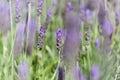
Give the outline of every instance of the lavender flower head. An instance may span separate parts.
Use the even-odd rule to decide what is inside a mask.
[[[64,80],[64,69],[60,66],[59,65],[58,72],[58,80]]]
[[[87,0],[86,5],[86,7],[85,5],[86,9],[88,9],[92,11],[98,8],[98,6],[99,0]]]
[[[34,20],[33,19],[29,19],[31,20],[28,20],[28,27],[27,32],[28,30],[27,34],[26,38],[27,37],[26,44],[25,47],[26,45],[26,50],[28,54],[31,54],[34,42],[35,37],[35,33],[36,29]]]
[[[9,7],[7,6],[8,4],[6,2],[2,1],[0,1],[0,20],[1,18],[0,23],[0,32],[3,34],[7,33],[8,29],[9,31],[10,25],[10,13],[9,15],[10,11],[9,13]],[[3,19],[3,17],[4,17],[4,18]]]
[[[93,65],[92,66],[90,70],[90,74],[91,80],[99,80],[99,66],[95,64]]]
[[[61,50],[63,46],[64,42],[64,35],[65,37],[64,32],[62,29],[58,28],[57,29],[55,35],[56,42],[56,46],[58,50]]]
[[[15,10],[16,14],[15,15],[15,20],[17,24],[20,20],[21,15],[20,12],[20,0],[15,0]]]
[[[96,38],[94,44],[96,48],[97,46],[97,49],[100,45],[100,43],[99,38]]]
[[[57,9],[58,0],[53,0],[52,6],[53,8],[52,7],[52,12],[54,15]]]
[[[26,80],[29,73],[29,69],[28,64],[26,61],[22,60],[21,60],[18,65],[18,72],[19,80]]]
[[[117,27],[120,23],[120,13],[117,9],[115,12],[115,17],[116,25]]]
[[[57,5],[57,0],[53,0],[53,1],[52,5],[56,7]]]
[[[102,0],[101,0],[99,4],[98,19],[98,21],[100,25],[103,24],[104,19],[106,18],[107,12],[105,9],[104,1]]]
[[[110,22],[110,21],[106,19],[105,18],[101,27],[102,31],[102,35],[105,37],[107,37],[111,38],[112,36],[113,30],[113,26]]]
[[[46,30],[50,21],[51,14],[51,10],[49,9],[48,8],[47,13],[45,22],[44,26]]]
[[[66,8],[67,11],[69,11],[73,9],[72,3],[70,2],[68,2]]]
[[[40,16],[42,12],[42,8],[44,0],[38,0],[38,4],[37,11],[37,16]]]
[[[40,32],[38,38],[38,42],[37,46],[38,44],[38,49],[41,50],[43,46],[44,42],[45,33],[45,29],[42,25],[40,28]]]
[[[82,4],[80,6],[80,17],[82,21],[85,21],[85,15],[86,17],[85,10],[85,6],[86,5]]]
[[[88,24],[92,24],[92,11],[88,9],[86,11],[86,20]]]
[[[21,52],[23,45],[24,35],[25,23],[22,22],[17,24],[16,35],[14,46],[13,50],[14,56],[16,56]]]
[[[82,73],[81,68],[80,70],[79,64],[74,64],[73,67],[73,71],[74,75],[72,76],[74,76],[74,80],[86,80],[86,78]]]

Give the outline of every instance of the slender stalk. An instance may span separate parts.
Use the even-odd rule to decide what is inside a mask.
[[[60,50],[59,52],[59,57],[57,67],[51,79],[51,80],[55,80],[55,78],[57,74],[60,64],[61,59],[60,58]]]
[[[12,67],[11,71],[12,73],[11,74],[13,79],[14,75],[13,77],[14,73],[13,75],[14,67],[14,61],[13,48],[13,21],[12,17],[13,19],[12,12],[12,0],[9,0],[10,12],[10,21],[11,33],[11,54],[10,52],[11,57],[9,58],[12,58],[12,64],[11,62]]]

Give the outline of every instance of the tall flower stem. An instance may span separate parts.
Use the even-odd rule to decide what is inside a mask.
[[[12,8],[12,0],[9,0],[10,12],[10,21],[11,33],[11,51],[10,56],[11,54],[10,58],[12,58],[12,64],[11,62],[12,67],[11,71],[12,73],[11,74],[13,79],[14,75],[13,77],[14,73],[13,75],[14,69],[14,61],[13,48],[13,44],[14,46],[13,41],[13,21]]]
[[[61,59],[60,58],[60,50],[59,52],[59,57],[57,67],[51,79],[51,80],[55,80],[55,78],[57,74],[60,64]]]

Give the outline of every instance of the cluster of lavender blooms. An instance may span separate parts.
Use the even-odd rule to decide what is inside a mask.
[[[98,26],[100,26],[100,30],[98,30],[99,32],[98,33],[101,34],[101,35],[104,39],[103,38],[102,49],[101,50],[100,53],[103,53],[103,54],[109,54],[111,50],[111,47],[110,47],[112,43],[112,36],[113,36],[114,29],[116,29],[114,28],[114,23],[111,22],[111,20],[109,19],[109,13],[108,13],[108,10],[109,8],[106,8],[105,3],[104,3],[104,0],[98,0],[98,2],[96,2],[96,0],[87,0],[87,2],[85,4],[80,5],[80,16],[78,15],[78,18],[80,18],[82,22],[83,21],[83,23],[86,23],[87,22],[88,25],[87,26],[89,26],[91,28],[92,26],[89,26],[89,25],[93,25],[94,23],[91,23],[91,21],[93,21],[93,18],[92,18],[93,16],[92,15],[93,12],[96,12],[97,15],[96,17],[97,17],[98,20]],[[72,42],[74,42],[74,40],[72,40],[71,38],[70,39],[67,39],[67,36],[69,36],[74,34],[74,32],[72,32],[72,30],[70,30],[70,27],[72,24],[70,24],[70,22],[72,23],[72,22],[74,22],[73,20],[76,17],[74,16],[74,18],[72,19],[72,21],[70,20],[70,18],[69,18],[69,21],[67,22],[67,17],[69,15],[69,17],[72,17],[74,14],[72,14],[70,15],[70,12],[72,12],[72,9],[74,9],[72,8],[72,3],[71,2],[68,2],[68,4],[67,4],[67,8],[66,8],[66,16],[64,16],[64,27],[67,27],[67,25],[69,25],[69,29],[67,29],[67,32],[70,30],[69,34],[66,34],[66,39],[65,39],[64,48],[63,48],[63,55],[62,56],[63,56],[63,59],[61,60],[66,61],[67,60],[67,58],[71,58],[70,60],[67,61],[67,63],[63,64],[66,65],[70,67],[70,64],[68,63],[70,61],[70,63],[72,63],[71,59],[72,60],[72,58],[74,58],[75,52],[78,51],[74,49],[73,51],[74,51],[74,56],[73,53],[72,54],[70,54],[71,52],[70,52],[71,50],[69,50],[69,49],[73,49],[75,47],[74,45],[71,45],[71,47],[66,46],[68,41],[69,42],[69,46],[70,46],[70,44],[72,44]],[[99,80],[99,66],[95,65],[92,66],[92,68],[91,67],[90,74],[92,74],[90,75],[91,80]],[[115,11],[114,15],[115,14],[115,21],[116,21],[116,25],[119,25],[119,22],[120,22],[119,18],[120,18],[119,16],[119,11]],[[100,48],[101,45],[101,42],[100,40],[99,37],[96,38],[94,43],[96,48]],[[69,75],[69,80],[73,80],[73,79],[70,79],[71,78],[70,75]],[[76,79],[74,78],[74,80],[81,80],[81,79]],[[75,23],[73,23],[75,25],[78,26],[76,25],[77,23],[75,22]],[[69,72],[66,73],[65,75],[69,74]],[[70,43],[69,41],[72,40],[72,42]],[[77,40],[75,39],[76,43],[77,43]],[[70,34],[70,32],[72,32],[72,34]],[[74,39],[76,35],[74,35]],[[64,50],[66,50],[66,52],[64,52]],[[67,71],[68,67],[67,67],[66,71]],[[96,10],[98,10],[97,12]],[[68,14],[67,12],[69,12]],[[78,31],[76,30],[76,32]],[[66,49],[68,49],[67,51]],[[73,56],[71,57],[71,55]],[[76,46],[79,47],[79,46]],[[77,35],[78,36],[78,34]],[[60,43],[58,42],[58,43]],[[68,55],[66,56],[66,55]],[[64,60],[64,59],[66,59]],[[77,18],[76,18],[77,19]],[[76,20],[77,21],[77,20]],[[74,47],[73,46],[74,46]],[[61,70],[60,70],[61,71]]]
[[[37,12],[37,16],[40,16],[42,12],[42,8],[44,0],[38,0],[38,5]]]
[[[14,53],[13,51],[14,55],[15,56],[16,56],[21,52],[23,44],[24,36],[24,32],[25,26],[24,22],[19,23],[17,24],[16,33],[16,38],[14,44],[14,49],[13,47]],[[19,45],[15,45],[18,44],[19,43]]]
[[[69,77],[69,80],[87,80],[87,77],[83,74],[81,69],[79,68],[79,64],[76,64],[77,60],[79,56],[80,41],[80,32],[81,22],[83,21],[84,24],[88,24],[90,30],[93,24],[94,23],[90,21],[93,21],[92,15],[94,11],[98,10],[97,16],[96,16],[98,20],[98,26],[100,26],[101,34],[100,37],[101,35],[104,39],[102,47],[103,47],[103,54],[107,54],[110,53],[110,47],[112,43],[112,38],[114,30],[114,26],[112,22],[109,19],[108,12],[107,14],[107,9],[105,5],[104,0],[94,0],[87,0],[85,4],[79,5],[80,7],[80,12],[75,11],[73,7],[76,4],[72,4],[72,2],[68,2],[66,8],[65,15],[63,16],[64,26],[66,28],[62,29],[58,28],[55,33],[56,44],[56,48],[60,51],[62,56],[61,58],[63,62],[64,63],[61,62],[62,67],[60,66],[59,65],[58,74],[58,80],[68,79]],[[29,6],[28,6],[31,2],[27,3],[26,2],[27,6],[26,10],[29,12],[24,12],[26,16],[25,17],[22,22],[22,18],[20,17],[25,15],[19,12],[21,10],[19,0],[16,0],[15,3],[15,10],[16,16],[15,14],[16,29],[15,40],[13,48],[13,52],[15,56],[21,53],[23,47],[24,49],[24,51],[28,54],[32,53],[33,45],[34,47],[35,37],[36,27],[34,18],[31,15],[29,11]],[[0,3],[0,11],[1,11],[0,15],[1,19],[4,15],[6,17],[2,20],[0,20],[0,32],[2,32],[4,34],[8,30],[10,26],[9,13],[9,9],[6,5],[6,3]],[[40,29],[38,37],[38,41],[37,46],[39,50],[41,50],[44,44],[45,34],[47,30],[51,15],[51,11],[52,10],[48,9],[46,17],[44,24],[40,27]],[[29,70],[28,69],[28,64],[24,61],[20,61],[20,62],[18,65],[18,72],[19,80],[26,80]],[[90,80],[99,80],[100,74],[99,66],[95,64],[93,64],[89,71],[90,73]],[[43,1],[45,0],[39,0],[38,2],[37,11],[36,9],[37,15],[35,16],[40,16],[42,13],[42,9]],[[115,18],[116,24],[118,27],[120,20],[120,15],[119,11],[115,6]],[[100,48],[100,41],[98,37],[95,40],[94,45],[95,43],[95,47]],[[99,34],[100,32],[100,31],[98,32]]]
[[[55,33],[56,45],[56,49],[57,47],[58,51],[61,51],[62,50],[65,38],[65,31],[63,29],[57,28],[56,32]]]
[[[1,11],[0,16],[1,20],[0,21],[0,33],[5,34],[6,34],[10,27],[10,16],[9,12],[10,14],[9,9],[8,2],[4,1],[1,1],[0,4],[0,13]],[[3,17],[4,17],[4,18],[3,19]]]
[[[37,46],[38,44],[38,49],[41,50],[43,46],[44,42],[45,33],[47,28],[50,21],[51,11],[52,10],[48,9],[45,21],[43,26],[40,27],[40,30],[38,39],[38,43]]]
[[[13,52],[15,59],[21,52],[26,51],[23,53],[31,54],[32,52],[32,50],[34,46],[35,40],[36,26],[35,19],[31,13],[32,8],[36,5],[33,5],[32,0],[30,1],[24,1],[16,0],[12,3],[14,3],[14,8],[12,8],[12,12],[13,11],[15,10],[15,14],[14,19],[12,16],[13,20],[12,22],[11,20],[11,22],[15,23],[16,27],[14,27],[16,31],[15,34],[14,41],[12,45],[13,45]],[[0,16],[2,20],[0,20],[0,33],[4,34],[8,34],[7,33],[10,28],[10,14],[11,14],[10,11],[9,7],[11,7],[7,4],[9,4],[9,0],[8,2],[4,0],[5,1],[1,0],[3,1],[0,1],[0,12],[1,10]],[[25,61],[21,61],[18,66],[18,70],[19,80],[26,80],[26,76],[28,75],[28,65]],[[40,41],[44,41],[44,35],[50,20],[51,12],[51,11],[49,8],[47,13],[45,22],[42,28],[41,30],[40,28],[40,33],[38,37],[40,37],[40,40],[38,40],[38,43],[42,44],[44,43]],[[43,0],[39,0],[38,3],[38,5],[36,11],[37,15],[35,16],[40,16],[42,11],[42,8]],[[40,47],[38,44],[39,48],[42,48],[43,46]],[[32,3],[33,7],[31,5]],[[13,27],[12,25],[11,27]],[[13,17],[13,14],[12,15]]]
[[[25,60],[21,60],[18,65],[18,70],[17,68],[19,80],[26,80],[28,76],[29,72],[29,68],[28,64]]]

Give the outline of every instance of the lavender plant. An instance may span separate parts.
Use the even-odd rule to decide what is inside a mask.
[[[119,20],[120,18],[119,13],[120,7],[119,5],[120,1],[116,0],[112,1],[113,0],[25,0],[0,0],[0,80],[58,80],[119,80],[119,76],[120,70],[119,72],[120,60],[120,40]],[[64,26],[58,29],[57,26]],[[28,54],[32,54],[29,57]]]
[[[9,12],[10,14],[9,10],[9,6],[6,6],[9,4],[5,1],[0,1],[0,10],[1,14],[0,12],[0,18],[3,20],[0,20],[0,31],[2,34],[6,34],[10,28],[10,16]],[[3,19],[3,17],[4,17],[4,18]]]
[[[99,70],[99,66],[94,64],[95,65],[92,65],[90,72],[90,74],[91,80],[99,80],[99,75],[100,77]]]
[[[19,80],[26,80],[28,75],[29,75],[29,70],[28,63],[26,61],[22,60],[21,60],[18,65],[18,70],[17,68],[18,72]]]
[[[38,44],[38,49],[41,50],[43,46],[44,42],[45,32],[45,28],[41,26],[40,28],[40,32],[38,38],[38,43],[37,46]]]
[[[42,8],[44,0],[38,0],[38,6],[37,11],[37,15],[40,16],[42,12]]]
[[[23,45],[24,35],[25,23],[23,22],[19,22],[17,25],[16,32],[16,36],[14,44],[14,49],[13,47],[14,52],[13,50],[14,56],[18,56],[19,52],[20,54],[23,48]]]
[[[25,50],[29,55],[30,53],[31,55],[34,44],[35,40],[35,33],[36,29],[34,19],[29,19],[27,29],[27,36],[24,36],[28,38],[24,41],[26,41]]]

